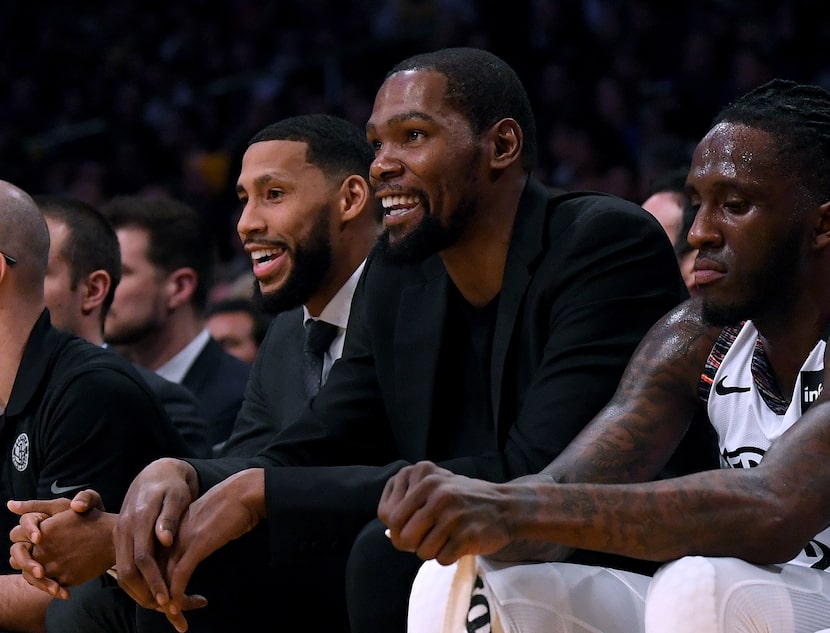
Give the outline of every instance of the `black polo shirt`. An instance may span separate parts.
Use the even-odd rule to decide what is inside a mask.
[[[116,352],[102,348],[51,326],[48,310],[44,310],[30,334],[5,412],[0,417],[0,513],[0,533],[7,534],[20,518],[5,508],[6,500],[14,499],[70,497],[83,488],[93,488],[100,492],[107,510],[118,511],[131,480],[150,461],[163,456],[183,456],[191,454],[170,422],[161,403],[130,363]],[[0,558],[0,573],[12,573],[7,556]]]

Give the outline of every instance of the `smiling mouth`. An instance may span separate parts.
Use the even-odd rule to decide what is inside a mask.
[[[259,249],[251,252],[250,255],[254,267],[266,264],[285,252],[285,248],[268,248],[266,249]]]
[[[419,205],[420,201],[419,197],[408,195],[395,195],[382,198],[381,202],[386,215],[393,217],[404,215]]]

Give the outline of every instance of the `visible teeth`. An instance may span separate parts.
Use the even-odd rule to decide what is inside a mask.
[[[419,201],[418,197],[414,196],[409,196],[398,195],[394,196],[385,196],[381,201],[384,208],[387,209],[398,206],[411,207],[417,205]]]
[[[262,249],[260,250],[252,251],[250,255],[252,260],[256,263],[260,263],[265,260],[270,259],[278,254],[282,251],[279,249]]]

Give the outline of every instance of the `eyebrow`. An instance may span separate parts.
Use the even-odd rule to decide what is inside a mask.
[[[266,173],[256,177],[252,183],[255,188],[260,187],[276,180],[279,180],[275,174],[270,173]],[[237,193],[241,192],[245,190],[243,186],[238,182],[235,189]]]
[[[426,113],[418,111],[412,111],[406,112],[394,116],[386,120],[386,125],[393,125],[403,123],[408,121],[417,120],[432,122],[435,120],[432,116]],[[367,121],[366,130],[368,132],[375,129],[377,127],[372,123]]]

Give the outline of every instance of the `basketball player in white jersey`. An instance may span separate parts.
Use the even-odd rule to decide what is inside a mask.
[[[687,240],[698,252],[695,267],[699,296],[684,303],[655,325],[634,356],[613,399],[569,447],[540,474],[501,485],[453,475],[427,462],[401,471],[387,486],[378,511],[394,544],[427,560],[416,579],[410,601],[409,633],[479,631],[537,633],[761,633],[811,633],[830,628],[830,392],[824,392],[827,330],[830,320],[830,93],[819,88],[775,79],[727,105],[696,149],[687,181],[687,192],[698,211]],[[707,418],[718,434],[722,468],[679,478],[653,481],[691,423]],[[574,548],[624,555],[663,564],[653,577],[607,568],[562,562]]]

